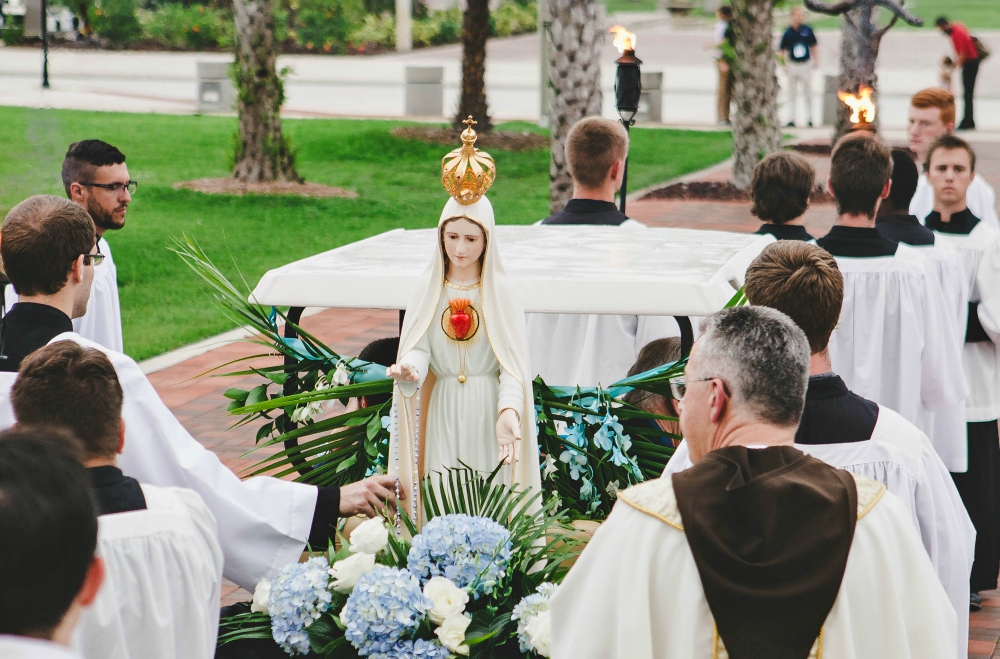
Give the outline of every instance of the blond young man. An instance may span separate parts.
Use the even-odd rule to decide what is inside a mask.
[[[941,135],[928,149],[926,173],[935,194],[934,210],[926,217],[927,226],[935,232],[937,239],[956,248],[961,256],[967,280],[971,282],[970,302],[962,356],[970,393],[965,406],[968,435],[968,471],[952,475],[977,530],[975,560],[970,583],[974,601],[978,591],[994,588],[1000,571],[1000,439],[997,420],[1000,415],[1000,272],[1000,234],[973,214],[966,204],[966,190],[971,184],[975,169],[975,153],[966,142],[952,135]]]
[[[675,321],[668,317],[655,317],[536,313],[526,315],[532,369],[549,384],[564,386],[584,386],[609,385],[625,376],[643,346],[655,339],[678,334]],[[567,136],[566,152],[573,183],[573,197],[564,208],[541,222],[543,226],[617,226],[627,230],[645,231],[645,226],[626,217],[614,204],[615,195],[621,186],[628,150],[628,134],[619,122],[599,117],[587,117],[575,124]]]
[[[815,171],[811,164],[799,154],[781,151],[769,155],[759,162],[754,170],[751,182],[751,213],[764,222],[755,233],[772,235],[779,240],[813,241],[814,237],[805,230],[803,214],[808,207],[810,194],[814,186]]]
[[[907,137],[909,149],[916,154],[917,165],[922,168],[926,162],[929,147],[934,140],[942,135],[954,133],[956,119],[955,98],[951,93],[939,88],[928,88],[918,92],[912,97],[908,115]],[[996,194],[993,188],[977,173],[969,185],[966,195],[966,202],[970,211],[982,221],[1000,231],[1000,221],[996,209]],[[918,181],[917,188],[910,204],[909,213],[924,221],[934,207],[934,194],[925,174],[921,174]]]

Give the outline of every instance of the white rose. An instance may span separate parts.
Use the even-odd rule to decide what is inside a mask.
[[[423,590],[424,595],[432,600],[434,604],[428,615],[432,623],[443,624],[446,619],[463,613],[469,598],[468,593],[458,587],[451,581],[445,577],[435,576],[428,581]]]
[[[385,548],[388,542],[388,531],[382,519],[377,517],[361,523],[351,534],[349,550],[353,553],[376,554]]]
[[[551,631],[550,614],[548,609],[537,614],[530,619],[526,626],[526,631],[530,642],[539,656],[550,657],[550,647]]]
[[[334,590],[341,593],[349,593],[362,575],[371,570],[375,565],[375,556],[371,554],[357,553],[337,562],[327,571],[333,579],[331,586]]]
[[[264,613],[268,613],[268,604],[271,587],[271,581],[263,580],[256,585],[250,609],[251,612]]]
[[[469,646],[464,643],[466,631],[471,622],[470,618],[463,614],[457,614],[446,618],[443,622],[435,631],[435,632],[443,646],[455,653],[462,655],[468,655],[470,650]]]

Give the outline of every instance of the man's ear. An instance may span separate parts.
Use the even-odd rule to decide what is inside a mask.
[[[718,423],[724,414],[728,403],[729,397],[724,385],[714,380],[711,383],[712,388],[710,406],[710,419],[712,423]]]
[[[616,160],[612,165],[610,169],[608,174],[609,180],[613,181],[617,181],[621,174],[624,167],[624,161],[620,160]]]
[[[118,432],[118,442],[116,450],[116,454],[122,454],[125,446],[126,424],[125,420],[122,418],[120,421]]]
[[[69,193],[70,200],[83,205],[85,189],[79,182],[74,182],[70,184]]]
[[[883,187],[882,191],[879,198],[883,200],[888,198],[890,194],[892,185],[891,177]]]
[[[73,263],[71,267],[67,283],[71,279],[73,283],[82,283],[84,280],[84,255],[80,254]]]
[[[835,196],[834,191],[832,187],[832,183],[830,179],[828,178],[826,184],[827,182],[827,189],[828,193],[832,196]]]
[[[99,592],[105,576],[105,567],[102,559],[98,556],[94,556],[85,576],[84,582],[75,600],[82,606],[86,607],[90,606],[96,598]]]

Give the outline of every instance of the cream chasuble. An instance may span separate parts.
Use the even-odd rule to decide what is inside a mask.
[[[602,524],[551,600],[552,659],[714,659],[727,656],[718,637],[693,554],[685,535],[670,478],[660,478],[623,491],[609,518]],[[838,659],[952,659],[956,656],[955,613],[937,579],[902,504],[880,484],[855,476],[858,487],[858,519],[841,586],[810,657]]]

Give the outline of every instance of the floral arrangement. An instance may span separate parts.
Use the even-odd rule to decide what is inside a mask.
[[[369,519],[354,530],[345,546],[311,556],[307,561],[284,566],[273,580],[258,583],[249,612],[222,621],[219,645],[245,638],[271,638],[290,656],[313,654],[322,657],[367,657],[371,659],[427,659],[549,656],[548,600],[566,572],[565,561],[577,555],[579,543],[573,539],[565,517],[550,505],[531,511],[536,499],[496,482],[499,471],[487,477],[467,469],[457,469],[440,476],[436,485],[424,482],[425,509],[429,520],[419,534],[405,514],[401,518],[412,541],[384,518]]]

